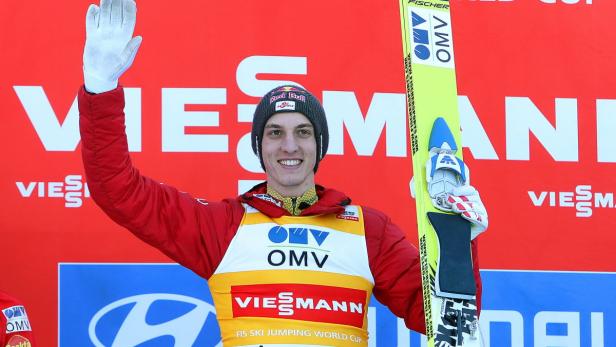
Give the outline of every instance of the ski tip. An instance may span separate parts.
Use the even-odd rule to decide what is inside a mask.
[[[429,142],[429,150],[431,151],[435,149],[446,149],[451,150],[454,154],[458,149],[453,135],[451,131],[444,118],[438,117],[434,122],[433,127],[431,131]]]

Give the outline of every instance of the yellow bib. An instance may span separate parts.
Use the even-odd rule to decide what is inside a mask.
[[[270,218],[245,204],[245,214],[238,230],[215,273],[208,281],[216,309],[224,346],[256,346],[263,345],[294,346],[367,346],[367,309],[374,282],[369,266],[362,212],[359,206],[349,206],[339,215]]]

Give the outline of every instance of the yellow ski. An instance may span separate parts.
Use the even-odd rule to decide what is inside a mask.
[[[439,347],[454,346],[473,347],[480,346],[475,295],[475,284],[472,266],[469,223],[457,215],[442,211],[447,207],[436,208],[453,186],[465,183],[468,178],[462,159],[461,142],[457,101],[457,91],[449,0],[400,0],[400,4],[411,153],[412,153],[421,264],[423,293],[428,347]]]

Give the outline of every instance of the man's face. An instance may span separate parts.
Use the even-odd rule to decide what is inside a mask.
[[[316,142],[313,125],[303,114],[296,112],[274,114],[266,123],[261,146],[261,152],[267,175],[267,181],[269,186],[284,196],[299,196],[314,185],[314,169],[316,161]]]

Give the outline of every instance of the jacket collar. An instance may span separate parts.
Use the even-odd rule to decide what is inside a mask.
[[[247,192],[239,196],[238,200],[249,205],[270,217],[275,218],[291,215],[283,206],[282,202],[267,194],[267,190],[266,181],[255,186]],[[305,216],[325,214],[334,214],[343,213],[345,206],[350,205],[351,199],[341,192],[318,185],[316,185],[316,189],[318,200],[311,206],[303,210],[300,216]]]

